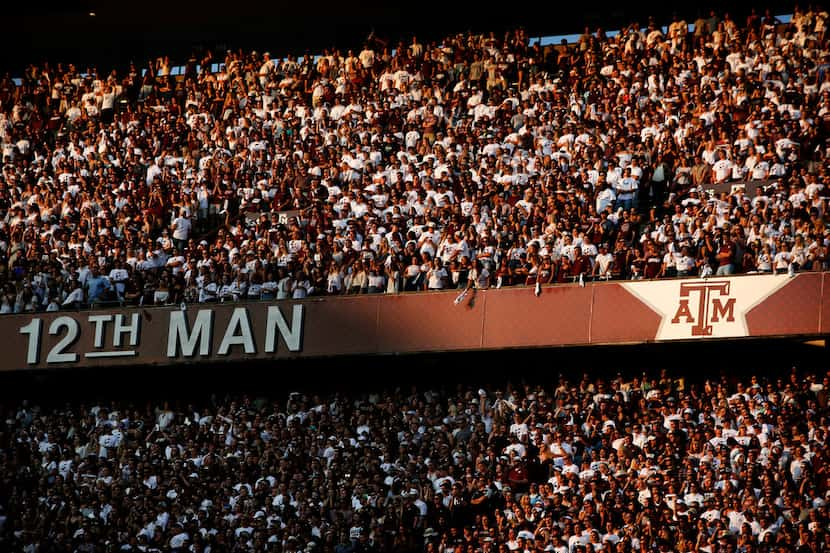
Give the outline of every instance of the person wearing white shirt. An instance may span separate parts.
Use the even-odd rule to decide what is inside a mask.
[[[638,183],[636,179],[632,177],[631,171],[630,167],[626,167],[623,171],[623,175],[615,185],[617,196],[617,203],[616,207],[621,207],[625,210],[629,210],[636,205],[636,196],[638,189]]]
[[[430,269],[427,270],[427,286],[429,290],[440,290],[446,287],[448,279],[448,274],[442,263],[440,258],[435,258]]]
[[[690,255],[688,246],[682,246],[679,253],[675,258],[675,264],[677,275],[683,277],[692,275],[695,267],[695,258]]]
[[[302,299],[308,296],[308,294],[313,292],[313,288],[310,282],[301,271],[297,273],[292,289],[292,299]]]
[[[773,258],[773,266],[776,274],[781,274],[786,273],[792,260],[792,256],[789,250],[789,247],[786,242],[782,241],[781,250],[776,253]]]
[[[529,429],[526,421],[522,419],[521,415],[518,413],[514,413],[514,421],[511,425],[509,429],[509,433],[516,436],[520,441],[525,441],[529,435]]]
[[[767,179],[769,175],[770,169],[769,163],[765,159],[761,159],[756,162],[752,166],[749,171],[749,176],[751,180],[763,180]],[[746,163],[749,163],[750,158],[748,158]]]
[[[593,273],[595,276],[606,280],[611,278],[614,260],[613,255],[608,250],[607,244],[602,243],[599,248],[599,253],[596,255],[593,269]]]
[[[561,441],[558,437],[554,437],[549,446],[549,448],[555,467],[563,467],[565,463],[565,459],[571,455],[572,455],[573,451],[569,443]]]
[[[596,212],[601,213],[609,206],[613,207],[617,199],[617,195],[612,186],[606,182],[596,197]]]
[[[101,119],[103,123],[108,123],[112,122],[116,97],[116,91],[108,83],[104,88],[101,97]]]
[[[725,182],[732,177],[732,162],[728,159],[723,151],[717,150],[717,156],[718,158],[713,165],[713,172],[716,183],[720,183]]]
[[[115,263],[115,267],[109,272],[109,279],[114,286],[118,297],[121,301],[123,299],[126,283],[129,279],[129,273],[124,267],[123,261],[117,260]]]
[[[214,302],[217,300],[218,292],[218,286],[213,276],[208,277],[199,290],[199,303]]]
[[[590,237],[586,234],[582,238],[580,246],[583,254],[589,257],[593,260],[597,256],[598,252],[596,245],[592,244]]]

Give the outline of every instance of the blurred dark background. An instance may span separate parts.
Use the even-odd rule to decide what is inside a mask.
[[[168,54],[173,62],[183,64],[191,54],[210,48],[216,55],[228,48],[268,50],[274,55],[320,53],[324,47],[359,48],[372,29],[380,37],[408,42],[414,32],[424,42],[457,32],[504,31],[521,25],[533,36],[582,32],[583,27],[613,29],[637,20],[644,27],[650,14],[659,25],[669,24],[673,12],[693,23],[698,14],[713,8],[721,15],[727,10],[741,25],[752,6],[762,15],[767,7],[775,14],[791,13],[795,2],[782,0],[722,2],[611,2],[604,0],[589,2],[489,2],[468,0],[450,1],[424,0],[413,2],[390,0],[313,0],[293,2],[252,0],[237,2],[182,0],[45,0],[38,2],[11,0],[0,8],[1,35],[0,70],[18,76],[29,63],[53,62],[74,63],[80,70],[95,64],[100,72],[125,67],[131,62],[143,67],[149,59]]]

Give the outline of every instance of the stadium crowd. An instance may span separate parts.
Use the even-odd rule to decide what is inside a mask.
[[[144,304],[298,298],[316,294],[379,293],[573,281],[577,278],[654,278],[708,274],[828,269],[828,131],[830,127],[830,55],[826,33],[828,12],[812,7],[796,10],[789,24],[754,12],[743,23],[713,11],[690,24],[675,17],[665,32],[653,21],[631,24],[613,37],[587,29],[576,43],[543,47],[520,29],[501,36],[462,34],[423,44],[416,38],[395,44],[370,35],[363,49],[276,59],[268,53],[228,51],[222,60],[209,52],[189,60],[180,76],[166,57],[121,74],[60,64],[30,65],[17,87],[7,75],[0,83],[0,257],[0,313],[51,310],[103,303]],[[728,183],[761,182],[754,193]]]
[[[198,403],[118,400],[65,403],[44,407],[18,400],[0,405],[5,423],[0,429],[0,549],[27,553],[61,551],[355,553],[359,552],[500,553],[505,551],[575,553],[597,552],[814,553],[828,549],[828,397],[830,372],[793,371],[770,376],[716,377],[692,383],[663,371],[636,377],[555,377],[547,384],[478,389],[464,385],[314,395],[294,392],[278,399],[231,395]]]

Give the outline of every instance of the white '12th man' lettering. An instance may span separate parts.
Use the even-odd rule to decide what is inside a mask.
[[[208,309],[198,310],[193,326],[189,327],[186,313],[182,311],[170,311],[167,346],[167,358],[202,356],[209,356],[213,338],[214,322],[213,311]],[[276,306],[268,307],[265,332],[265,338],[262,350],[265,354],[277,352],[278,333],[291,353],[301,351],[304,310],[303,304],[295,304],[292,308],[292,316],[290,325],[286,320],[281,310]],[[256,354],[257,350],[248,309],[244,307],[238,307],[233,310],[216,353],[220,355],[230,355],[232,346],[240,346],[245,354]]]

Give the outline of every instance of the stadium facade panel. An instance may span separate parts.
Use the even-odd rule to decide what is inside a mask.
[[[829,332],[828,273],[804,273],[796,275],[757,275],[695,279],[616,282],[545,287],[537,294],[532,288],[494,289],[470,293],[458,301],[457,291],[393,296],[361,296],[294,301],[221,303],[175,308],[13,315],[0,318],[0,332],[10,338],[0,362],[0,371],[73,367],[165,365],[364,354],[385,354],[488,350],[513,348],[597,345],[782,336],[818,336]]]

